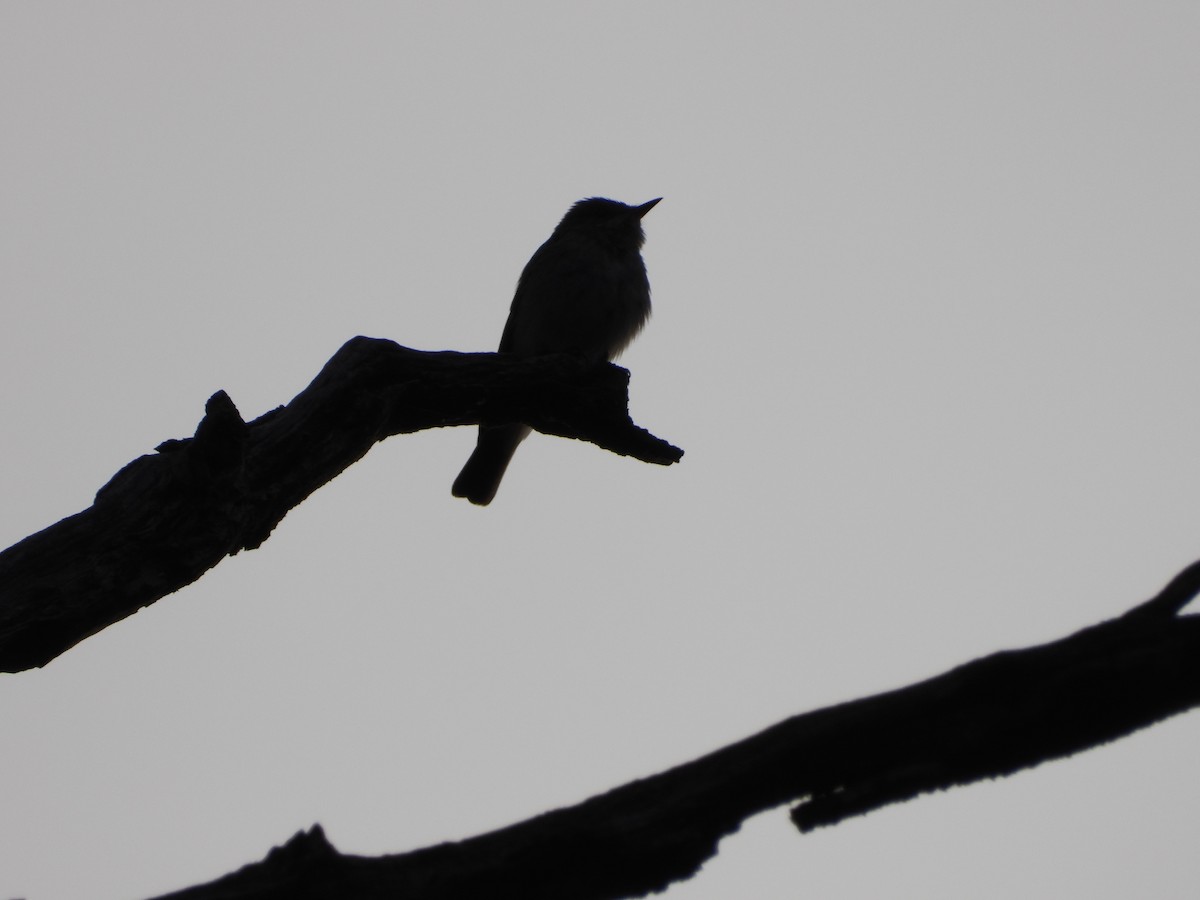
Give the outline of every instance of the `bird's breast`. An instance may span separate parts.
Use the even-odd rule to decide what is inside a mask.
[[[642,328],[650,314],[650,291],[644,264],[639,253],[615,253],[593,244],[574,242],[544,245],[530,261],[519,282],[502,345],[502,350],[530,354],[574,352],[609,360],[621,352]]]

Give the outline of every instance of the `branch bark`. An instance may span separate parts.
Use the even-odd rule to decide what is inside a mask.
[[[0,673],[40,667],[79,642],[194,581],[227,556],[259,547],[291,509],[366,454],[373,445],[389,436],[442,426],[523,422],[544,433],[588,441],[613,452],[663,466],[679,461],[683,451],[637,427],[627,414],[629,372],[612,364],[596,367],[572,356],[522,358],[490,353],[421,352],[381,339],[358,337],[344,344],[305,390],[289,403],[246,424],[224,391],[212,396],[194,437],[162,443],[156,453],[133,460],[100,489],[92,506],[0,552]]]
[[[637,781],[570,808],[550,812],[490,834],[402,854],[370,858],[339,853],[317,825],[270,852],[265,859],[211,883],[158,898],[162,900],[311,900],[318,898],[440,900],[462,897],[597,900],[644,896],[692,875],[716,852],[718,842],[753,814],[792,802],[792,820],[802,833],[924,793],[1005,775],[1117,739],[1200,704],[1200,617],[1177,614],[1200,589],[1199,561],[1185,569],[1159,595],[1122,616],[1045,645],[993,654],[906,688],[797,716],[736,744],[656,776]]]

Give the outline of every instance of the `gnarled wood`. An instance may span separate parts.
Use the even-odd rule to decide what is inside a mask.
[[[93,506],[22,541],[0,554],[0,672],[14,672],[41,666],[89,636],[194,581],[228,555],[260,546],[290,510],[389,436],[442,426],[523,421],[541,432],[588,441],[616,453],[659,465],[678,462],[683,452],[634,425],[627,412],[628,371],[608,363],[597,368],[571,356],[522,358],[491,353],[421,352],[385,340],[356,337],[343,345],[306,389],[288,404],[245,424],[224,391],[212,396],[194,438],[168,441],[124,467],[98,492]]]

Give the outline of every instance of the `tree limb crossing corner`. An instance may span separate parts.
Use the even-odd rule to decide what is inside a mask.
[[[1009,774],[1108,742],[1200,705],[1200,616],[1177,614],[1200,586],[1200,561],[1187,568],[1155,598],[1124,615],[1048,644],[993,654],[908,687],[790,718],[749,738],[655,776],[635,781],[572,807],[549,812],[489,834],[406,853],[372,858],[339,853],[317,825],[269,853],[266,859],[209,883],[158,900],[305,900],[323,898],[449,900],[460,897],[535,900],[609,900],[644,896],[692,876],[717,850],[719,841],[756,813],[792,803],[791,819],[804,832],[929,792]]]

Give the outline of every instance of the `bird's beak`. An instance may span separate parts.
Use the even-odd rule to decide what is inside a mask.
[[[639,205],[641,206],[634,207],[634,211],[636,212],[639,219],[643,217],[657,204],[664,198],[660,197]]]

